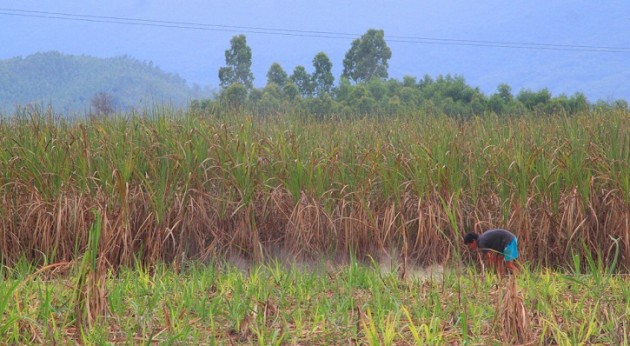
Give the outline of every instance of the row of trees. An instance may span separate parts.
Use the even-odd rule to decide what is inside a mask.
[[[344,68],[342,76],[357,83],[364,82],[374,79],[387,79],[388,60],[391,58],[392,52],[385,42],[383,30],[370,29],[360,38],[353,41],[350,49],[347,53],[343,62]],[[268,82],[272,82],[283,87],[287,82],[293,82],[304,96],[309,96],[314,92],[319,95],[324,92],[330,92],[334,83],[334,77],[332,73],[332,63],[324,52],[319,52],[313,60],[314,73],[310,76],[302,65],[297,66],[290,78],[278,63],[274,63],[267,74]],[[232,38],[230,48],[225,53],[226,66],[219,68],[219,75],[221,88],[226,88],[233,84],[238,83],[249,89],[253,88],[254,75],[251,71],[252,57],[252,50],[247,44],[245,35],[239,35]]]
[[[401,80],[388,79],[388,61],[393,54],[385,42],[383,30],[370,29],[361,37],[353,41],[343,60],[343,72],[337,86],[332,71],[332,62],[324,52],[318,53],[312,60],[313,72],[309,73],[303,65],[298,65],[290,75],[277,63],[273,63],[267,73],[267,85],[262,88],[253,88],[254,77],[251,71],[252,53],[244,35],[234,36],[231,41],[231,47],[225,53],[226,66],[220,68],[219,77],[222,90],[215,100],[193,101],[192,108],[199,111],[218,114],[243,109],[255,114],[266,115],[281,112],[295,112],[315,115],[321,117],[328,114],[343,115],[357,114],[364,115],[372,114],[383,115],[420,112],[427,113],[444,113],[448,115],[464,117],[486,113],[507,114],[521,114],[528,112],[547,114],[562,112],[571,114],[588,110],[593,107],[608,108],[615,107],[628,109],[627,101],[620,100],[612,104],[600,102],[592,106],[582,93],[553,97],[547,88],[539,91],[523,90],[514,95],[509,85],[503,84],[498,86],[496,93],[486,97],[478,88],[470,87],[461,76],[439,76],[434,79],[428,75],[420,80],[409,75]]]

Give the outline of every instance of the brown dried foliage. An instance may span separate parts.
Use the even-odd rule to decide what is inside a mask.
[[[249,205],[236,206],[224,213],[219,212],[216,196],[206,192],[191,190],[175,197],[162,222],[157,221],[148,201],[149,197],[140,187],[129,186],[123,204],[113,205],[105,193],[81,193],[71,190],[64,192],[54,201],[48,201],[33,188],[16,184],[2,196],[3,211],[0,216],[0,251],[5,264],[10,266],[23,256],[34,262],[45,260],[70,261],[81,254],[86,245],[90,226],[94,220],[92,209],[107,211],[100,255],[108,266],[132,265],[137,258],[149,265],[157,262],[178,263],[185,259],[207,259],[233,253],[258,261],[282,251],[296,259],[312,259],[321,256],[352,256],[365,259],[371,256],[375,258],[392,249],[417,264],[444,263],[462,248],[460,236],[468,229],[481,230],[500,226],[514,231],[520,238],[522,259],[548,266],[569,264],[572,253],[583,253],[582,240],[595,256],[601,256],[604,263],[610,263],[614,254],[610,237],[620,239],[619,264],[626,269],[630,267],[630,207],[613,191],[592,191],[590,200],[584,208],[575,191],[562,195],[557,213],[552,212],[551,202],[532,198],[524,206],[516,200],[509,201],[511,211],[506,223],[502,221],[502,207],[497,203],[487,202],[499,198],[492,196],[474,203],[461,195],[456,213],[458,230],[453,231],[438,192],[422,197],[406,192],[401,202],[367,202],[350,194],[333,201],[333,208],[323,208],[324,201],[304,191],[296,203],[289,192],[279,187],[257,195]]]
[[[523,294],[519,291],[518,286],[514,277],[511,276],[506,279],[507,283],[501,290],[498,297],[494,323],[496,332],[498,339],[507,344],[518,345],[522,345],[533,341],[534,337],[531,327],[531,317],[525,305]]]

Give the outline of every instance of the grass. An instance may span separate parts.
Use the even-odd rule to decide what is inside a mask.
[[[527,244],[522,250],[528,260],[544,266],[568,266],[576,253],[585,262],[583,242],[608,265],[613,259],[610,248],[618,240],[618,269],[630,268],[629,220],[630,136],[628,112],[586,113],[570,117],[561,116],[504,118],[488,116],[462,121],[442,116],[317,121],[289,114],[257,119],[240,114],[215,120],[157,109],[150,113],[74,122],[61,121],[50,114],[23,111],[0,123],[0,219],[0,251],[3,263],[11,266],[24,255],[32,261],[70,261],[88,245],[87,231],[94,220],[93,210],[108,216],[105,233],[107,262],[113,266],[132,265],[137,255],[147,264],[188,258],[199,259],[236,252],[257,259],[268,257],[279,247],[291,250],[296,258],[349,254],[364,259],[391,250],[405,248],[405,256],[425,264],[444,261],[443,254],[453,255],[461,251],[457,238],[466,231],[500,227],[511,229]]]
[[[314,120],[289,113],[257,119],[242,114],[210,119],[158,109],[146,113],[70,122],[31,108],[0,122],[0,339],[10,344],[80,343],[171,344],[431,344],[454,343],[483,344],[628,344],[630,292],[626,274],[630,268],[630,114],[623,111],[585,113],[572,116],[477,117],[464,121],[442,116]],[[521,257],[527,265],[522,275],[502,281],[463,265],[473,263],[460,240],[467,230],[482,231],[492,227],[510,228],[519,238]],[[414,268],[439,264],[447,269],[438,279],[421,279]],[[320,262],[325,259],[352,259],[343,267]],[[226,258],[243,258],[245,269],[221,261]],[[382,271],[380,262],[400,263],[392,272]],[[289,259],[290,266],[272,261],[279,257]],[[298,268],[301,263],[318,263],[312,267]]]
[[[520,341],[535,344],[628,344],[630,293],[628,277],[604,274],[605,279],[598,281],[588,274],[571,275],[542,269],[526,269],[522,275],[501,281],[493,274],[487,274],[483,280],[475,268],[465,268],[458,273],[454,269],[434,274],[433,279],[420,276],[403,280],[396,273],[384,272],[378,267],[361,265],[355,262],[342,266],[318,265],[308,268],[288,267],[277,262],[240,269],[223,261],[206,265],[192,264],[177,272],[163,265],[122,269],[116,274],[110,273],[106,278],[107,310],[90,328],[76,325],[71,276],[60,275],[53,270],[33,275],[28,268],[5,270],[0,288],[0,297],[10,296],[14,303],[4,305],[0,320],[0,338],[11,344],[102,344],[106,343],[143,344],[151,343],[178,344],[340,344],[397,345],[449,343],[500,344],[513,341],[516,333],[507,324],[527,323]],[[521,315],[505,315],[506,302],[521,303]]]

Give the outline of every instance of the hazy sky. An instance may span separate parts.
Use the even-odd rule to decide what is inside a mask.
[[[232,36],[244,32],[253,52],[253,69],[256,86],[265,85],[267,68],[278,61],[289,74],[296,65],[305,65],[310,72],[312,58],[320,51],[327,53],[333,62],[335,78],[341,74],[343,57],[352,40],[371,28],[383,29],[393,54],[389,71],[391,77],[455,74],[463,75],[470,84],[491,94],[502,81],[512,85],[514,89],[549,87],[553,93],[583,91],[591,98],[630,98],[630,1],[504,1],[302,1],[119,1],[10,1],[0,0],[0,59],[23,56],[42,51],[56,50],[65,53],[108,57],[126,54],[144,61],[152,61],[166,71],[177,73],[191,83],[216,86],[218,69],[225,64],[224,53]],[[209,24],[202,30],[40,18],[32,16],[56,16],[50,12],[83,15],[119,17],[163,21]],[[539,46],[535,49],[502,48],[503,42],[626,48],[623,53],[556,50],[559,46]],[[439,39],[431,43],[399,42],[394,41],[418,41],[418,37]],[[328,37],[313,37],[312,31],[329,32]],[[265,28],[276,29],[274,34],[255,33]],[[47,13],[15,12],[6,9],[39,11]],[[278,30],[302,30],[310,33],[287,31],[280,35]]]

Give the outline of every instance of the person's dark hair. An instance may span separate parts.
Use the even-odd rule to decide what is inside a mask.
[[[469,233],[467,233],[464,238],[464,244],[469,244],[478,239],[479,235],[475,233],[471,232]]]

